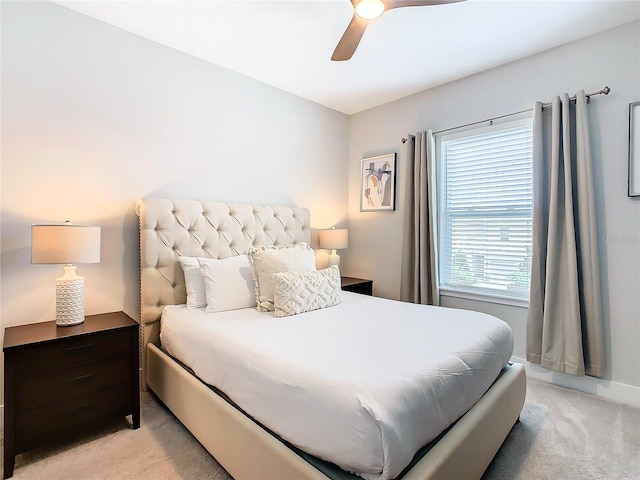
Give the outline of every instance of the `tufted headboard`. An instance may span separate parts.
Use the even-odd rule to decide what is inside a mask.
[[[247,253],[249,247],[284,245],[302,242],[310,243],[310,215],[308,209],[293,207],[275,207],[245,204],[230,204],[217,202],[155,198],[144,198],[137,201],[136,211],[139,218],[140,240],[141,316],[141,334],[143,381],[145,388],[146,354],[146,344],[152,342],[159,345],[160,326],[158,321],[165,305],[186,303],[186,292],[183,273],[178,258],[182,256],[221,258]]]

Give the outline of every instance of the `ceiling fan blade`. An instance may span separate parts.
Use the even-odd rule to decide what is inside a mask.
[[[385,11],[391,9],[403,7],[418,6],[429,6],[438,5],[461,2],[466,0],[385,0]]]
[[[342,61],[349,60],[353,55],[360,42],[368,24],[368,20],[366,20],[357,15],[354,11],[351,21],[339,42],[331,58],[332,61]],[[466,0],[384,0],[385,7],[384,11],[397,8],[415,6],[425,6],[438,5],[461,2]],[[355,10],[359,0],[350,0]]]
[[[361,18],[354,12],[353,18],[344,33],[332,55],[331,60],[336,61],[342,61],[349,60],[354,53],[361,39],[368,24],[368,21]]]

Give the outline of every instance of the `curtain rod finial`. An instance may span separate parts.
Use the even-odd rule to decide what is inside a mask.
[[[610,87],[606,86],[602,89],[602,92],[604,95],[608,95],[609,94],[611,90]]]

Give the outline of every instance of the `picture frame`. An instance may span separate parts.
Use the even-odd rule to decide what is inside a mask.
[[[395,211],[395,203],[396,167],[396,152],[387,154],[370,157],[361,158],[360,175],[360,212]]]
[[[640,101],[629,103],[629,144],[628,151],[629,155],[628,164],[628,197],[636,197],[640,196]]]

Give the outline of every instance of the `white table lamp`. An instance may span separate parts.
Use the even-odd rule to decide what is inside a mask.
[[[330,249],[331,253],[328,258],[329,266],[335,265],[339,266],[340,258],[336,251],[336,250],[348,248],[348,229],[337,229],[334,227],[331,229],[319,231],[319,247],[325,249]]]
[[[84,321],[84,278],[75,274],[76,267],[72,264],[83,263],[100,263],[100,227],[94,226],[72,224],[68,221],[64,224],[50,225],[32,225],[31,232],[31,264],[67,264],[64,268],[64,275],[56,279],[56,322],[58,326],[68,326],[80,324]]]

